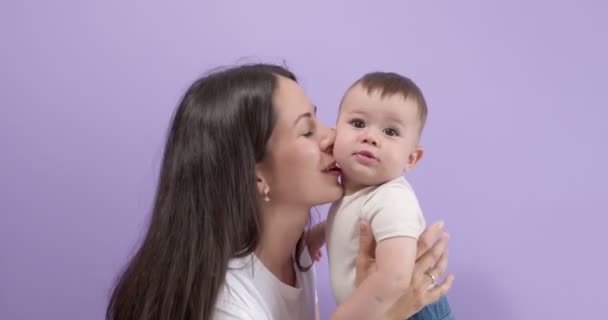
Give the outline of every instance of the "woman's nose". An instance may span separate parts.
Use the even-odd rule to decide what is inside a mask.
[[[333,146],[335,142],[336,134],[336,132],[335,127],[328,127],[322,124],[321,124],[323,135],[320,142],[320,146],[323,151],[329,152],[333,152]]]

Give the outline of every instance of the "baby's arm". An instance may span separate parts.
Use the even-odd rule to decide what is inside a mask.
[[[322,255],[321,249],[325,242],[325,229],[326,221],[324,221],[318,224],[317,224],[310,229],[306,234],[305,238],[308,249],[311,256],[314,261],[319,261]]]
[[[376,251],[376,260],[378,271],[374,273],[364,280],[348,299],[339,306],[334,315],[336,319],[360,319],[364,320],[373,319],[380,319],[407,289],[411,281],[411,277],[416,255],[416,245],[417,241],[414,237],[400,236],[387,239],[379,242]]]

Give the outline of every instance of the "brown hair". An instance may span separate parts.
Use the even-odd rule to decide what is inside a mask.
[[[149,226],[143,241],[118,278],[107,307],[106,320],[146,320],[169,319],[190,320],[211,319],[231,258],[245,256],[254,251],[263,232],[260,221],[261,212],[258,206],[255,176],[255,165],[264,159],[267,144],[276,122],[276,114],[272,100],[278,85],[278,75],[296,81],[296,76],[286,69],[275,65],[258,64],[237,66],[209,74],[195,81],[186,92],[178,106],[169,129]],[[301,236],[296,249],[297,255],[303,251],[304,242]]]
[[[388,97],[398,94],[402,95],[404,99],[413,98],[417,104],[419,117],[421,124],[420,131],[424,127],[428,113],[426,101],[422,92],[415,82],[408,78],[397,73],[391,72],[372,72],[364,75],[353,84],[347,91],[348,93],[354,86],[361,85],[370,94],[374,92],[379,92],[382,98]]]

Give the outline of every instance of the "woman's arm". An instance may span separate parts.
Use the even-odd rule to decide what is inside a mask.
[[[333,318],[359,320],[377,319],[382,317],[408,288],[410,284],[416,256],[416,238],[401,236],[383,240],[379,242],[375,251],[376,257],[376,271],[367,276],[362,282],[357,284],[357,288],[349,298],[337,307]]]
[[[417,313],[425,306],[433,303],[446,294],[452,285],[454,279],[453,275],[449,275],[441,282],[436,284],[429,290],[429,286],[433,285],[431,277],[427,273],[432,273],[437,279],[444,273],[448,263],[447,246],[449,235],[443,231],[443,222],[438,222],[431,226],[421,234],[417,243],[417,257],[412,274],[411,284],[407,290],[385,315],[384,319],[396,319],[401,320],[406,319]],[[356,268],[357,272],[356,281],[357,287],[365,279],[377,271],[375,255],[376,243],[368,222],[362,222],[360,228],[359,254],[357,258]]]

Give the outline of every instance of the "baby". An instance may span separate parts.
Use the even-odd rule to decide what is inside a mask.
[[[315,227],[310,235],[317,243],[324,237],[327,243],[332,291],[339,306],[336,312],[348,319],[379,319],[409,286],[416,256],[416,240],[425,228],[425,221],[414,190],[401,175],[413,168],[423,156],[423,149],[418,145],[427,114],[427,107],[422,92],[413,81],[396,73],[375,72],[364,75],[347,90],[341,102],[337,124],[334,154],[337,163],[343,172],[344,197],[332,205],[324,228]],[[363,281],[355,293],[355,262],[357,256],[360,218],[369,221],[376,240],[376,260],[378,271]]]

